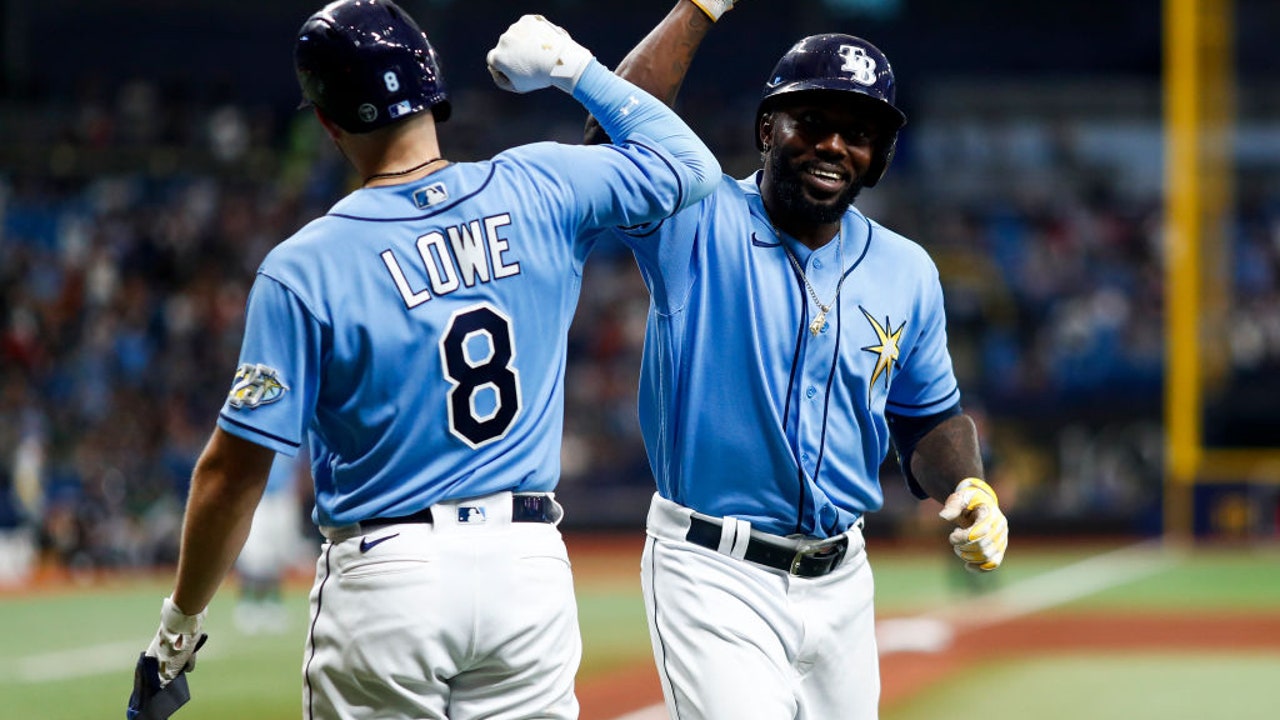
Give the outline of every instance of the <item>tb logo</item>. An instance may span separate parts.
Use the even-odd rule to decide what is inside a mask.
[[[840,71],[850,73],[854,81],[867,86],[874,85],[876,78],[876,61],[866,54],[865,48],[849,45],[840,45],[839,54],[845,61]]]

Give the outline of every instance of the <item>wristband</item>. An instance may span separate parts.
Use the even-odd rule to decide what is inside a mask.
[[[690,0],[699,8],[714,22],[719,20],[722,14],[734,8],[734,0]]]

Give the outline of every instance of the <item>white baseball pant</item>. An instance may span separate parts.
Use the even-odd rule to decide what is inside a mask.
[[[873,609],[874,585],[860,526],[846,532],[849,544],[842,562],[828,574],[814,578],[799,577],[741,559],[744,543],[722,542],[723,553],[686,541],[692,510],[655,495],[647,518],[648,538],[642,560],[642,582],[652,644],[668,712],[674,720],[875,720],[880,689]],[[748,529],[743,521],[733,520],[740,532]]]
[[[579,711],[573,685],[582,652],[572,575],[566,549],[556,524],[512,521],[512,494],[506,493],[432,506],[433,522],[384,525],[374,528],[325,528],[326,538],[311,595],[311,626],[305,654],[303,708],[305,720],[463,720],[576,719]]]

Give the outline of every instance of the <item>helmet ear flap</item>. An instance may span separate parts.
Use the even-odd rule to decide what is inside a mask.
[[[884,174],[892,160],[896,150],[896,132],[895,135],[877,149],[870,166],[862,181],[863,187],[874,187]]]

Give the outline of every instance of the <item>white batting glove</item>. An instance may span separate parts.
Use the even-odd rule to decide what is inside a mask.
[[[964,560],[968,569],[980,572],[987,572],[998,568],[1002,562],[1008,543],[1008,528],[1007,519],[1000,509],[995,491],[984,481],[977,478],[967,478],[958,484],[954,493],[948,497],[939,516],[959,526],[949,534],[949,539],[957,556]]]
[[[714,22],[719,20],[722,15],[732,9],[735,4],[734,0],[690,0],[697,6]]]
[[[519,93],[525,93],[553,85],[571,94],[585,68],[593,58],[592,53],[574,41],[567,32],[540,15],[524,15],[500,36],[498,43],[486,56],[487,65],[496,84],[503,89]]]
[[[202,643],[205,635],[200,630],[206,615],[205,611],[192,615],[186,615],[172,602],[171,598],[166,597],[163,602],[160,627],[145,654],[157,658],[162,687],[177,677],[180,672],[193,670],[196,662],[195,653]]]

